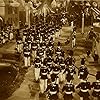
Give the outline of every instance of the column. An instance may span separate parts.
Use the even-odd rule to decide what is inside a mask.
[[[82,34],[84,34],[84,11],[82,14]]]
[[[26,9],[26,22],[29,28],[30,28],[30,9],[28,3],[27,3],[25,7]]]

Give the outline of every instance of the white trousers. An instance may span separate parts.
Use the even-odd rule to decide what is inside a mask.
[[[13,38],[13,33],[10,33],[10,40],[14,39]]]
[[[43,93],[44,93],[44,92],[47,88],[47,79],[40,79],[40,92]]]
[[[23,42],[25,42],[26,36],[23,36]]]
[[[22,44],[17,44],[17,50],[20,54],[22,51]]]
[[[76,39],[75,37],[72,41],[72,49],[75,45],[76,43]]]
[[[28,57],[24,57],[25,68],[26,67],[30,66],[30,56]]]
[[[59,81],[61,82],[65,81],[65,74],[62,73],[65,71],[62,70],[59,75]]]
[[[36,57],[36,51],[37,53],[36,49],[34,52],[32,49],[32,59],[34,60]]]
[[[3,44],[6,42],[5,37],[2,42],[3,42]]]
[[[40,68],[35,68],[35,80],[38,81],[40,74]]]

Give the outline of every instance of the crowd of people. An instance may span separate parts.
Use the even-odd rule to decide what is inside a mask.
[[[67,57],[65,57],[65,53],[61,46],[61,44],[59,41],[57,44],[57,48],[54,44],[55,38],[55,33],[59,31],[65,23],[63,23],[64,18],[63,14],[59,13],[59,15],[55,15],[53,20],[48,19],[48,21],[44,21],[44,19],[41,20],[41,18],[37,20],[35,24],[30,27],[32,28],[28,28],[27,25],[23,31],[23,36],[20,36],[20,33],[17,37],[17,44],[16,46],[17,52],[23,54],[25,68],[30,68],[28,67],[33,66],[34,74],[35,78],[35,82],[39,83],[40,91],[40,96],[44,94],[48,95],[47,96],[47,99],[52,100],[58,100],[59,98],[59,92],[62,93],[64,100],[71,100],[74,98],[73,95],[77,88],[78,89],[79,87],[80,91],[79,92],[80,100],[89,100],[89,95],[90,97],[89,90],[93,89],[93,91],[92,96],[97,99],[99,100],[100,98],[100,71],[97,72],[96,77],[96,81],[92,83],[89,82],[88,79],[89,72],[87,66],[85,65],[85,61],[83,57],[80,64],[80,67],[78,68],[75,65],[75,59],[73,55],[73,50],[69,50]],[[71,35],[72,39],[72,48],[74,48],[76,44],[76,28],[74,28]],[[76,69],[78,69],[78,77],[80,79],[80,83],[77,85],[73,84],[74,76],[76,74]],[[61,87],[60,87],[62,83],[64,84],[62,90]],[[55,19],[56,16],[56,21]]]
[[[10,25],[5,28],[1,28],[0,31],[0,45],[2,45],[14,39],[14,36],[13,27]]]

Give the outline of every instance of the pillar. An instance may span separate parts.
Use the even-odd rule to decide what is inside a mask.
[[[27,2],[25,9],[26,7],[26,22],[29,28],[30,28],[30,8]]]
[[[82,13],[82,34],[84,34],[84,13]]]

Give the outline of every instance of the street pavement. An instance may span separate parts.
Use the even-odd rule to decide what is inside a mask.
[[[34,69],[32,65],[28,70],[28,71],[25,76],[24,79],[24,80],[21,85],[12,95],[12,96],[7,99],[8,100],[46,100],[46,99],[45,95],[44,95],[40,97],[39,94],[39,84],[34,81]],[[80,30],[78,30],[76,37],[76,47],[74,49],[74,56],[76,60],[75,66],[76,65],[78,67],[80,67],[80,61],[83,56],[86,58],[86,64],[90,73],[95,75],[97,70],[100,70],[100,69],[99,65],[94,63],[93,60],[92,56],[88,57],[86,55],[86,48],[84,47],[84,43],[86,35],[87,34],[82,35]],[[70,36],[71,28],[67,26],[64,26],[61,31],[61,32],[60,36],[54,35],[56,36],[55,41],[55,48],[58,41],[60,41],[62,45],[62,47],[64,50],[66,54],[67,57],[67,50],[72,49],[70,48],[71,44],[70,43],[67,45],[64,43],[69,36]],[[78,78],[78,75],[76,74],[73,81],[73,82],[76,86],[80,81]],[[88,81],[92,82],[95,81],[95,77],[90,75],[88,77]],[[79,100],[78,91],[77,89],[74,95],[74,100]],[[63,97],[61,93],[59,93],[59,97],[60,99],[58,100],[63,100],[63,98],[61,97]],[[65,84],[61,84],[60,86],[60,90],[63,88],[61,87]],[[90,99],[91,100],[93,100],[92,96]],[[77,68],[76,71],[78,71]],[[91,92],[90,93],[91,95]]]

